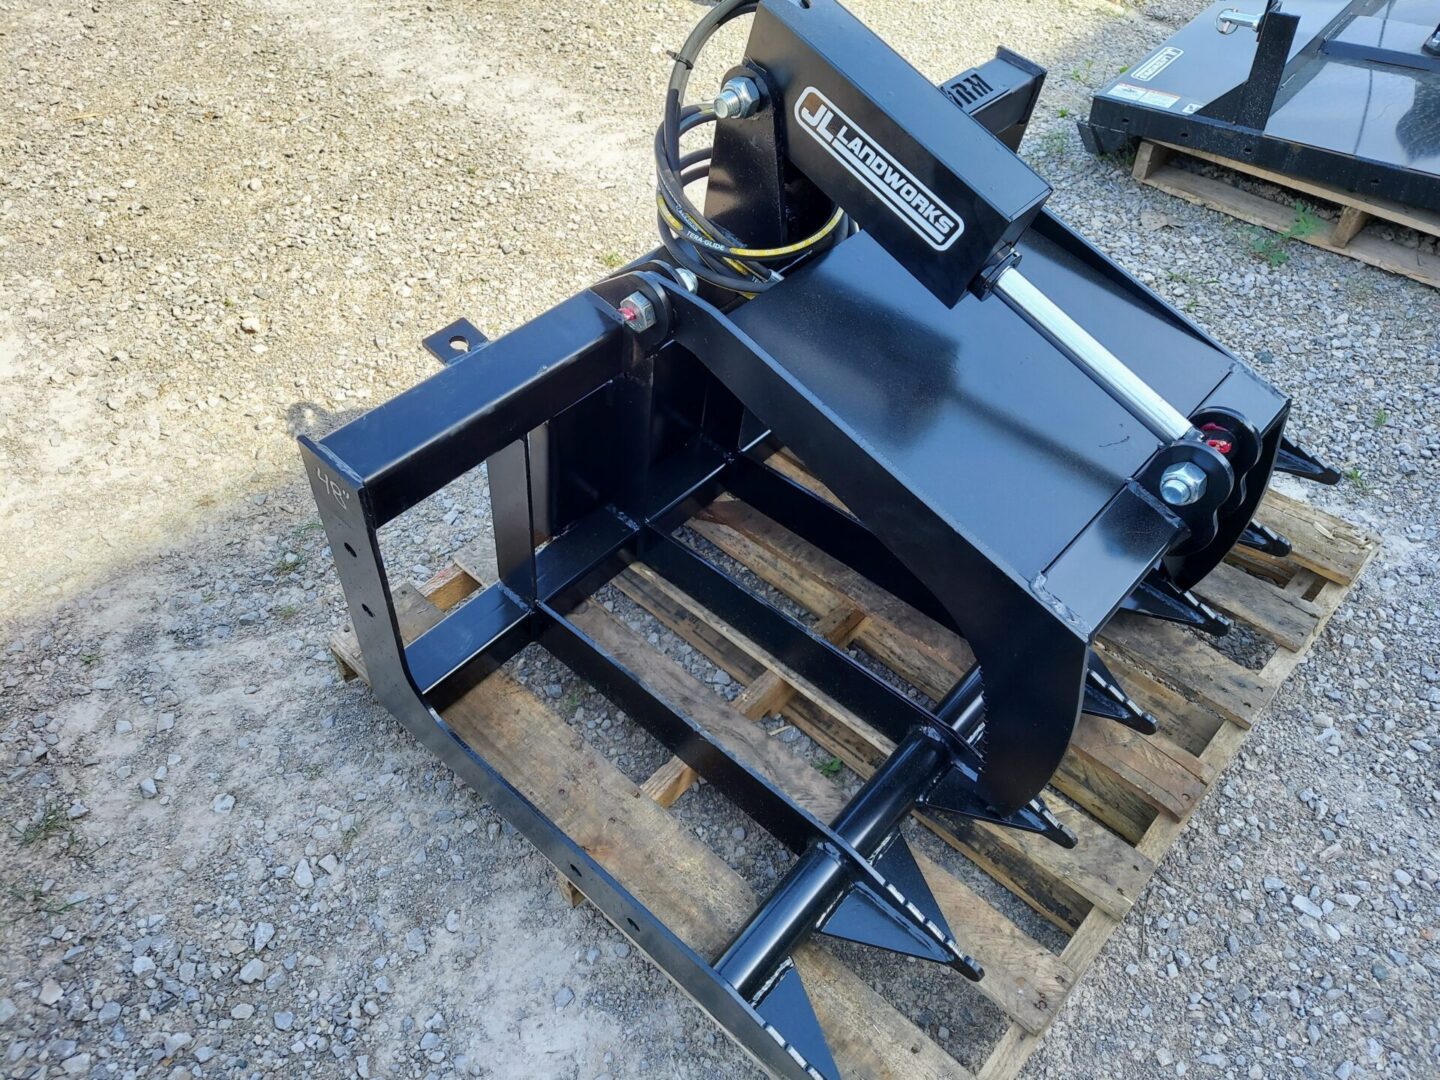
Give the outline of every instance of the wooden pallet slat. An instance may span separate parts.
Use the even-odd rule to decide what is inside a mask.
[[[1262,628],[1276,644],[1293,651],[1302,647],[1319,620],[1320,610],[1316,605],[1273,583],[1253,576],[1228,563],[1222,563],[1209,574],[1196,590],[1203,600],[1241,624],[1253,628]]]
[[[1284,560],[1239,550],[1201,586],[1202,595],[1275,649],[1259,671],[1247,669],[1176,626],[1130,618],[1116,619],[1097,647],[1132,697],[1157,716],[1162,732],[1148,739],[1118,725],[1084,716],[1047,802],[1081,839],[1070,852],[1037,837],[970,820],[919,820],[981,870],[1071,937],[1057,956],[962,880],[917,849],[917,862],[959,942],[988,969],[975,989],[998,1006],[1009,1024],[975,1074],[963,1067],[819,943],[799,948],[796,960],[841,1070],[848,1076],[1010,1080],[1023,1067],[1076,983],[1123,919],[1198,803],[1242,745],[1248,728],[1306,652],[1378,546],[1375,536],[1273,491],[1262,504],[1261,520],[1291,537],[1296,551]],[[693,771],[673,757],[637,786],[528,690],[501,670],[444,711],[452,728],[701,954],[715,955],[758,900],[744,881],[665,809],[697,782]],[[569,615],[582,630],[624,661],[658,695],[705,727],[717,741],[822,820],[833,818],[844,803],[843,789],[770,734],[766,720],[778,716],[865,778],[892,748],[887,738],[640,562],[613,579],[616,589],[742,686],[729,702],[596,600],[581,603]],[[693,531],[812,615],[812,631],[843,648],[854,646],[933,699],[944,692],[973,659],[963,640],[739,501],[722,498],[691,522]],[[474,593],[495,569],[486,552],[467,549],[420,588],[396,587],[395,607],[407,638]],[[331,642],[342,676],[365,674],[354,635],[346,630]],[[770,463],[790,479],[835,500],[793,456],[782,452]]]
[[[1265,495],[1260,514],[1264,523],[1289,538],[1294,549],[1285,561],[1313,572],[1331,582],[1348,586],[1354,581],[1379,546],[1379,538],[1370,531],[1325,513],[1304,502],[1272,490]]]
[[[1363,227],[1374,217],[1431,236],[1440,236],[1440,214],[1384,200],[1368,198],[1342,189],[1269,170],[1249,162],[1235,160],[1196,149],[1145,140],[1137,153],[1132,175],[1141,182],[1185,200],[1299,241],[1440,288],[1440,255],[1389,239]],[[1342,212],[1332,226],[1309,233],[1295,233],[1295,208],[1210,176],[1203,175],[1171,163],[1177,155],[1206,161],[1312,198],[1336,204]]]
[[[1114,650],[1172,682],[1185,685],[1200,700],[1231,722],[1248,728],[1254,715],[1266,706],[1277,688],[1255,672],[1219,653],[1197,637],[1176,626],[1121,612],[1104,629],[1102,640]]]

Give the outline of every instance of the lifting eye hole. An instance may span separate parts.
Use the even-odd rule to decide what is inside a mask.
[[[451,349],[458,353],[462,353],[468,350],[469,346],[468,339],[461,335],[455,335],[449,339],[448,344]]]
[[[632,930],[638,933],[640,928],[633,918],[627,917],[626,921]]]
[[[369,608],[367,604],[362,603],[361,607],[365,614],[370,617],[374,618],[374,612]]]
[[[358,557],[357,553],[351,545],[346,541],[343,545],[344,549],[353,557]]]

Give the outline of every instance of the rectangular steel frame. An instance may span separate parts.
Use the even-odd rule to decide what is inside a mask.
[[[728,490],[813,536],[834,536],[833,554],[936,611],[939,607],[853,519],[761,463],[770,448],[764,432],[741,438],[742,409],[692,358],[676,357],[657,394],[655,357],[646,357],[603,298],[587,291],[491,344],[471,350],[433,377],[319,441],[301,437],[302,453],[375,695],[417,739],[506,816],[545,856],[768,1069],[795,1080],[810,1079],[742,996],[447,726],[441,714],[448,704],[533,641],[592,683],[796,854],[821,842],[845,854],[863,871],[870,865],[839,836],[725,749],[566,616],[625,565],[639,559],[813,679],[897,743],[934,715],[670,534],[698,508]],[[485,461],[491,484],[499,578],[407,645],[403,640],[379,541],[379,528]],[[577,463],[576,449],[608,443],[614,458],[599,469],[618,481],[583,505],[555,479]],[[636,431],[656,433],[651,441],[623,438]],[[723,433],[732,441],[728,451],[713,436]]]

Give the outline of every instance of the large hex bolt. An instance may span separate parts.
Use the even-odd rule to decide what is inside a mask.
[[[656,314],[653,304],[642,292],[636,291],[624,298],[620,303],[617,309],[627,328],[633,332],[639,333],[648,330],[656,324]]]
[[[1162,475],[1159,488],[1160,494],[1165,503],[1174,506],[1185,506],[1193,504],[1204,495],[1207,482],[1205,472],[1189,461],[1168,467]]]
[[[726,81],[712,103],[715,114],[719,119],[744,118],[753,115],[760,105],[760,92],[755,82],[749,78],[737,76]]]

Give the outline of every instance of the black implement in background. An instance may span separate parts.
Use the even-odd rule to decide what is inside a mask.
[[[1218,0],[1154,51],[1111,80],[1094,98],[1089,118],[1079,123],[1080,134],[1092,153],[1118,153],[1143,138],[1188,147],[1298,178],[1338,187],[1357,195],[1440,212],[1440,58],[1423,49],[1440,15],[1436,0],[1271,0]],[[1226,35],[1217,32],[1217,18],[1230,9],[1264,15],[1257,33],[1241,25]]]

